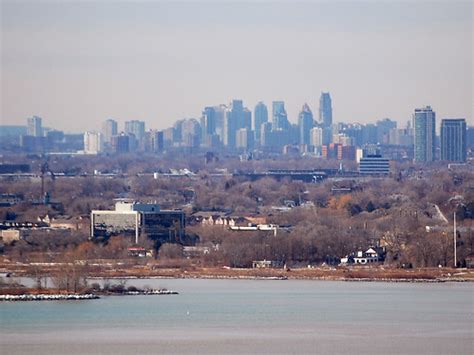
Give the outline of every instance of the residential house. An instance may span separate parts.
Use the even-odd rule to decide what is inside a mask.
[[[369,247],[365,252],[360,250],[345,257],[341,258],[341,264],[351,264],[366,265],[385,261],[385,249],[381,247]]]

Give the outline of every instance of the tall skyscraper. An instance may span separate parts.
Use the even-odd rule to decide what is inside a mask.
[[[104,142],[110,145],[112,141],[112,137],[118,134],[118,126],[117,121],[116,121],[112,119],[108,119],[103,123],[102,128],[102,133],[104,138]]]
[[[254,121],[253,128],[255,132],[255,134],[256,140],[260,140],[261,130],[262,123],[268,122],[268,112],[267,107],[263,102],[259,102],[255,107],[254,112]]]
[[[329,92],[325,93],[326,92],[322,92],[320,97],[319,110],[319,116],[320,124],[321,122],[323,128],[331,128],[333,123],[332,110],[332,101]]]
[[[219,138],[220,142],[223,142],[224,138],[224,137],[225,115],[227,107],[223,104],[214,107],[215,113],[215,131],[217,135]]]
[[[246,128],[249,132],[252,131],[252,113],[248,108],[244,107],[243,109],[242,118],[242,122],[240,127],[238,128]]]
[[[435,113],[430,106],[427,106],[422,108],[416,108],[413,116],[414,136],[414,160],[418,162],[427,162],[435,160],[435,150],[436,146],[435,141],[436,138],[435,133]]]
[[[441,160],[462,162],[466,161],[467,155],[466,132],[466,123],[465,119],[443,119],[441,123]]]
[[[323,141],[324,145],[328,145],[332,142],[333,130],[332,104],[332,101],[329,93],[322,92],[320,97],[319,108],[319,120],[321,125],[323,129]]]
[[[173,126],[173,142],[176,143],[180,143],[182,140],[182,126],[184,121],[186,120],[182,119],[179,119],[181,120],[176,121]]]
[[[37,116],[33,116],[33,117],[27,119],[27,136],[42,137],[43,135],[42,118]]]
[[[224,127],[224,145],[230,148],[235,148],[236,144],[236,134],[237,130],[241,128],[245,128],[245,123],[243,103],[242,100],[233,100],[229,107],[227,109],[225,114]]]
[[[273,130],[288,130],[290,126],[287,116],[283,101],[273,101],[272,104],[272,126]]]
[[[216,107],[205,107],[202,114],[201,122],[202,134],[202,138],[205,138],[206,136],[210,136],[216,133]]]
[[[299,139],[299,143],[302,144],[310,145],[310,131],[313,127],[313,116],[312,112],[307,103],[305,103],[302,108],[301,112],[299,113],[298,120]]]
[[[190,119],[185,119],[182,123],[181,130],[181,138],[182,136],[181,144],[186,147],[191,147],[193,148],[198,147],[200,143],[201,129],[199,122],[196,119],[192,118]]]
[[[265,122],[261,124],[260,137],[260,143],[262,147],[268,147],[273,145],[272,138],[272,123],[270,122]]]

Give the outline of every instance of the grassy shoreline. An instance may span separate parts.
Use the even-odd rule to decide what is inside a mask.
[[[392,282],[467,282],[474,281],[474,269],[432,268],[401,269],[381,266],[361,267],[330,267],[283,269],[251,269],[220,267],[158,267],[154,265],[135,265],[131,266],[117,265],[109,265],[105,267],[98,267],[90,268],[87,272],[87,278],[127,278],[131,279],[146,278],[191,278],[214,279],[281,279],[335,281],[369,281]],[[61,270],[61,264],[33,266],[27,264],[19,265],[8,265],[2,264],[0,268],[0,272],[10,273],[15,277],[37,277],[38,273],[46,277],[54,275]]]

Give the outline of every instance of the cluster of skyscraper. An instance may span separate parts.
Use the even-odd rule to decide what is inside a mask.
[[[394,159],[412,159],[421,162],[433,161],[437,155],[437,143],[435,114],[429,106],[415,110],[412,120],[403,128],[397,128],[397,122],[387,118],[380,120],[375,124],[347,124],[343,123],[333,124],[332,100],[330,94],[322,92],[319,102],[319,119],[315,118],[308,104],[304,104],[298,116],[297,124],[290,123],[283,101],[273,101],[270,116],[266,105],[260,101],[254,108],[253,121],[251,111],[243,105],[242,100],[234,100],[228,105],[222,105],[205,107],[200,120],[188,119],[177,121],[174,126],[164,131],[164,147],[198,147],[215,148],[224,147],[231,150],[248,151],[255,149],[270,152],[282,152],[295,151],[299,153],[309,153],[342,160],[356,160],[357,148],[362,148],[368,145],[378,145],[386,155]],[[443,119],[441,127],[441,150],[440,159],[451,161],[465,161],[467,148],[466,141],[466,123],[464,119]]]
[[[10,126],[8,131],[20,137],[20,146],[27,152],[62,152],[81,151],[87,154],[97,154],[105,152],[118,153],[131,153],[139,151],[154,153],[158,153],[163,151],[163,132],[156,130],[145,131],[145,122],[136,120],[126,121],[124,126],[124,130],[119,133],[117,120],[109,119],[103,123],[101,131],[87,131],[83,134],[65,134],[61,131],[43,127],[41,117],[34,116],[27,119],[27,125],[23,131],[21,126]]]
[[[313,154],[327,159],[358,160],[359,151],[370,152],[375,145],[377,153],[391,159],[412,159],[418,162],[429,162],[438,159],[449,161],[466,161],[468,146],[472,152],[474,147],[473,127],[467,128],[465,119],[443,119],[441,123],[440,136],[436,137],[436,115],[430,106],[415,109],[412,119],[404,128],[397,128],[397,122],[387,118],[378,121],[374,124],[340,123],[334,124],[331,94],[324,92],[320,95],[318,117],[314,117],[311,109],[307,103],[303,105],[294,124],[290,121],[283,101],[272,101],[271,112],[263,102],[257,102],[253,112],[243,105],[242,100],[233,100],[230,104],[205,107],[200,118],[192,118],[177,120],[173,126],[163,130],[146,130],[145,122],[137,120],[126,121],[120,132],[117,121],[109,119],[104,122],[101,131],[89,131],[82,134],[65,134],[60,131],[43,127],[41,118],[36,116],[27,119],[27,126],[2,126],[1,143],[13,141],[4,138],[19,137],[19,144],[23,151],[29,152],[68,151],[81,150],[88,154],[96,154],[104,152],[119,153],[147,152],[159,153],[165,150],[184,148],[214,150],[224,149],[230,152],[245,152]]]
[[[124,125],[124,131],[119,133],[117,120],[109,119],[103,123],[102,132],[86,132],[84,137],[84,151],[87,153],[97,153],[105,151],[117,153],[131,153],[139,151],[142,152],[159,153],[163,151],[163,132],[156,130],[145,130],[145,122],[137,120],[126,121]],[[86,137],[92,138],[89,143]]]
[[[304,104],[299,116],[297,125],[290,123],[283,101],[272,101],[271,114],[270,118],[268,107],[261,101],[255,106],[252,119],[252,112],[244,106],[242,100],[234,100],[228,105],[209,106],[204,108],[200,121],[192,119],[178,121],[174,126],[164,131],[164,147],[196,147],[200,146],[212,148],[224,147],[231,150],[251,150],[255,148],[260,148],[264,150],[280,152],[285,145],[304,145],[308,147],[330,142],[332,126],[332,107],[329,93],[322,93],[320,104],[320,118],[319,122],[314,119],[313,114],[308,104]],[[185,126],[193,126],[184,130]]]

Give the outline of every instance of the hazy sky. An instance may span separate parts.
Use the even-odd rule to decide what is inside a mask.
[[[27,116],[38,115],[44,118],[44,125],[70,132],[97,129],[106,118],[116,118],[122,130],[124,121],[134,119],[145,120],[148,128],[165,128],[184,117],[200,117],[203,107],[228,102],[233,98],[240,98],[251,110],[260,99],[270,107],[273,100],[284,100],[291,121],[295,122],[302,105],[307,102],[317,117],[320,91],[330,91],[333,100],[334,120],[367,123],[387,116],[405,124],[416,106],[431,105],[437,113],[438,124],[443,117],[465,117],[473,125],[473,1],[308,1],[186,2],[97,0],[93,1],[26,1],[1,0],[1,124],[25,124]]]

